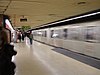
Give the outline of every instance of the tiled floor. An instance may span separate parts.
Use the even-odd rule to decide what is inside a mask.
[[[85,64],[78,61],[69,57],[63,55],[52,50],[53,48],[54,50],[54,47],[50,47],[50,46],[39,43],[40,42],[33,41],[33,45],[31,47],[29,44],[21,43],[16,43],[15,46],[16,51],[17,49],[18,54],[15,56],[14,61],[16,64],[16,75],[100,75],[100,70]]]

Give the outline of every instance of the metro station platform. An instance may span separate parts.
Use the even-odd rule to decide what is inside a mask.
[[[16,74],[14,75],[100,75],[100,69],[98,69],[94,67],[93,67],[81,62],[74,59],[66,56],[57,52],[53,51],[54,47],[49,46],[45,44],[40,43],[35,41],[33,41],[33,45],[29,45],[29,43],[27,40],[25,44],[25,42],[17,43],[14,44],[15,48],[16,52],[17,50],[17,55],[15,56],[13,61],[15,62],[16,66]]]

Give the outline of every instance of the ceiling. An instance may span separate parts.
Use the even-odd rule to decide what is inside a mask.
[[[48,23],[56,21],[62,19],[72,16],[78,15],[84,13],[98,9],[100,9],[100,0],[0,0],[0,14],[2,14],[9,15],[13,26],[16,27],[26,26],[28,25],[32,27],[34,27]],[[27,21],[24,21],[22,22],[19,20],[24,18],[27,18]]]

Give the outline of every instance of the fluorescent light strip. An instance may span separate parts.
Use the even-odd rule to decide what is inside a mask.
[[[82,18],[95,15],[100,14],[100,12],[97,12],[93,13],[85,15],[72,18],[60,21],[49,24],[43,25],[39,27],[35,27],[38,28],[46,26],[55,24],[63,22],[70,21],[76,19]]]
[[[11,31],[14,31],[13,26],[12,28],[11,24],[7,18],[5,21],[8,26],[10,27]]]
[[[87,15],[80,16],[73,18],[69,18],[71,19],[64,20],[57,22],[45,25],[44,25],[41,27],[51,25],[63,22],[70,21],[76,19],[82,18],[95,15],[100,14],[100,12],[96,12],[96,13],[87,14]]]

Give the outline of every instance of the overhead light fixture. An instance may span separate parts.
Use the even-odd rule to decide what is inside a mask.
[[[11,30],[11,32],[14,32],[14,30],[9,20],[7,19],[5,19],[6,27],[7,28]]]
[[[27,18],[23,18],[19,20],[21,21],[19,22],[27,22]]]
[[[43,26],[51,25],[64,22],[73,20],[82,18],[91,16],[95,15],[100,14],[100,11],[98,12],[93,13],[80,16],[68,19],[56,22],[50,24],[44,25]]]
[[[86,2],[79,2],[76,4],[81,5],[86,4]]]
[[[50,16],[55,16],[57,14],[47,14]]]
[[[21,15],[20,22],[27,22],[27,17],[26,19],[24,15]]]
[[[35,20],[38,21],[44,21],[42,20]]]

